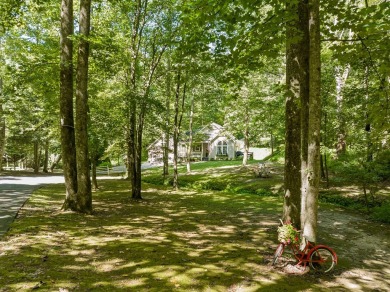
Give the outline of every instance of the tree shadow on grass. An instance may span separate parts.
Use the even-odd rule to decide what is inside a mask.
[[[102,182],[102,190],[94,194],[94,215],[85,215],[58,211],[63,199],[62,188],[51,187],[38,190],[24,207],[8,235],[0,244],[0,291],[28,290],[38,286],[40,291],[57,291],[61,288],[71,291],[273,291],[297,291],[317,287],[334,282],[334,275],[319,276],[312,273],[304,276],[289,276],[270,266],[270,259],[276,246],[276,229],[281,208],[281,199],[276,197],[265,197],[209,192],[180,191],[176,192],[147,186],[143,194],[145,200],[132,202],[127,186],[127,182],[119,181]],[[343,288],[340,283],[332,287]],[[369,287],[359,283],[361,288]]]

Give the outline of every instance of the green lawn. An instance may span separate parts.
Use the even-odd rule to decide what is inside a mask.
[[[231,183],[230,189],[220,191],[190,188],[174,192],[170,187],[146,183],[157,177],[160,170],[149,170],[144,173],[143,201],[133,201],[129,199],[128,182],[120,179],[100,181],[100,189],[94,193],[94,215],[83,215],[59,211],[65,194],[63,186],[55,185],[37,190],[21,211],[8,234],[0,242],[0,291],[29,291],[35,287],[40,291],[118,291],[297,291],[304,290],[311,291],[332,290],[325,285],[332,282],[336,274],[321,276],[310,273],[304,276],[287,275],[269,264],[277,243],[276,231],[282,208],[282,197],[277,193],[281,178],[275,174],[271,179],[254,178],[250,170],[224,165],[221,169],[202,168],[187,176],[182,176],[182,181],[193,182],[209,179]],[[245,192],[234,189],[244,182],[272,191],[268,195]]]

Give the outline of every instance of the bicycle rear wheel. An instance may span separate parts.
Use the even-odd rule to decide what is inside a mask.
[[[332,271],[336,265],[337,259],[336,255],[329,249],[325,247],[317,247],[310,255],[310,259],[309,264],[312,269],[318,272],[326,273]]]
[[[272,260],[272,265],[275,265],[277,263],[278,259],[283,253],[284,249],[284,245],[281,243],[280,243],[277,248],[274,254],[273,261]]]

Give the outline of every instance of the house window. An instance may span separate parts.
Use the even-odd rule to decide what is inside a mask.
[[[200,152],[201,150],[201,145],[194,145],[192,150],[194,151],[192,152]]]
[[[228,151],[227,150],[227,142],[225,141],[219,141],[217,145],[217,155],[227,155]]]

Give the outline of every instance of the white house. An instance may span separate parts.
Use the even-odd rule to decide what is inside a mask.
[[[236,137],[225,131],[221,125],[214,123],[210,123],[210,124],[194,132],[193,134],[192,153],[191,158],[195,160],[207,160],[230,159],[234,159],[237,148],[236,141],[237,143]],[[163,139],[158,139],[147,148],[148,152],[148,161],[151,163],[158,163],[162,162],[164,144]],[[181,160],[186,160],[188,141],[180,141],[178,147],[178,158]],[[169,153],[169,161],[173,161],[173,141],[171,138],[168,145]]]

